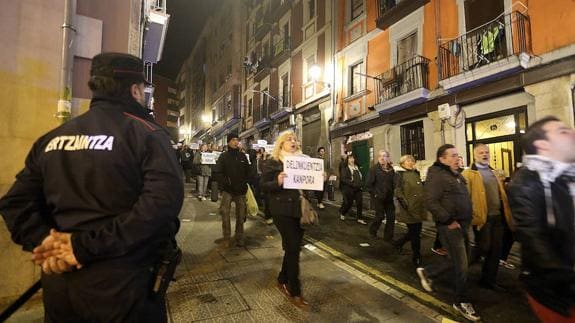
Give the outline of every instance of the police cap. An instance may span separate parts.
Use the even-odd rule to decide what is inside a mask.
[[[147,84],[151,84],[145,78],[143,61],[139,58],[129,54],[108,52],[110,53],[102,53],[93,57],[90,73],[91,76],[99,76],[117,79],[132,79],[136,81],[140,81]]]

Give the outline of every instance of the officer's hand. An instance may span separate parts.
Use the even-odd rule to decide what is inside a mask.
[[[53,274],[60,274],[62,273],[71,271],[73,267],[65,262],[64,260],[61,260],[55,257],[48,257],[42,264],[42,269],[44,273],[48,275]]]
[[[77,260],[73,251],[73,246],[71,240],[71,234],[69,233],[58,232],[54,230],[51,234],[55,240],[54,245],[55,249],[57,250],[56,255],[57,258],[64,261],[69,265],[76,267],[79,270],[82,266]]]

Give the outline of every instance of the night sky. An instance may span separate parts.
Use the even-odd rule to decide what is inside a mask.
[[[161,61],[154,67],[154,73],[175,80],[182,63],[189,55],[198,37],[207,18],[211,12],[218,4],[219,0],[167,0],[167,11],[170,17],[167,34]]]

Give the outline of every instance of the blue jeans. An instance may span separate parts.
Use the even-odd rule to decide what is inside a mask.
[[[426,276],[430,279],[437,277],[449,270],[453,270],[453,277],[455,285],[455,299],[456,303],[460,303],[469,302],[469,298],[467,288],[468,266],[469,243],[468,232],[469,223],[459,222],[461,228],[451,230],[445,225],[438,224],[437,229],[441,243],[448,252],[448,256],[442,258],[441,262],[425,267]]]

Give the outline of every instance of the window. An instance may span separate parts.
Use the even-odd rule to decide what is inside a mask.
[[[306,62],[306,66],[307,80],[308,82],[312,82],[311,72],[310,74],[309,71],[310,67],[314,65],[316,63],[315,60],[315,55],[311,55],[307,57]]]
[[[309,15],[308,16],[308,20],[311,20],[314,16],[315,18],[315,0],[309,0],[308,3],[308,11]]]
[[[423,121],[420,121],[412,123],[400,127],[401,137],[401,155],[409,154],[413,156],[416,160],[425,160],[425,151],[424,136]]]
[[[287,73],[281,77],[282,86],[282,90],[281,94],[282,96],[282,107],[289,107],[289,88],[288,79],[289,77]]]
[[[247,116],[250,117],[252,116],[253,110],[253,99],[249,99],[248,102]]]
[[[414,56],[417,55],[417,34],[416,32],[398,41],[397,46],[397,66],[407,61]]]
[[[266,94],[264,93],[268,93],[268,88],[266,88],[262,91],[261,96],[262,97],[261,104],[261,119],[265,118],[269,117],[268,116],[269,96]]]
[[[363,73],[363,61],[360,62],[354,65],[350,66],[349,70],[350,76],[349,75],[350,81],[350,95],[352,95],[358,93],[363,90],[363,81],[362,83],[363,76],[360,74]]]
[[[363,14],[363,0],[351,0],[351,21],[355,20],[357,18]]]

